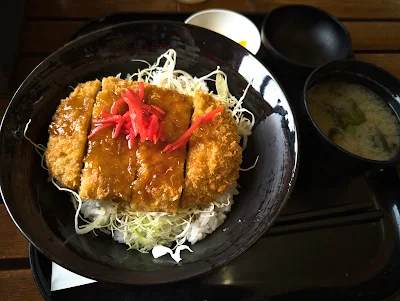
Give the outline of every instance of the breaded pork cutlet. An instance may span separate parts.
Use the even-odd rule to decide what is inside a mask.
[[[82,199],[91,199],[115,201],[123,201],[130,202],[133,183],[136,171],[136,149],[129,149],[127,143],[125,136],[121,135],[116,138],[112,138],[112,128],[106,128],[99,132],[88,140],[88,150],[84,160],[84,167],[82,171],[81,185],[79,190],[79,194]],[[98,93],[93,110],[92,119],[100,119],[102,110],[109,112],[114,102],[121,98],[120,94],[127,88],[137,91],[137,82],[136,82],[109,77],[102,80],[102,90]],[[127,105],[120,110],[127,110]],[[92,129],[96,126],[92,121]]]
[[[62,100],[55,113],[52,122],[49,127],[49,139],[45,156],[50,175],[56,179],[63,185],[71,189],[78,189],[80,182],[80,177],[82,166],[82,161],[86,150],[87,138],[95,98],[100,88],[100,81],[96,80],[80,84],[75,89],[68,97]]]
[[[157,106],[165,112],[165,122],[164,133],[166,138],[165,142],[158,141],[156,145],[150,141],[138,142],[137,159],[138,169],[133,191],[131,206],[133,210],[137,211],[158,212],[175,212],[180,206],[180,199],[184,183],[184,166],[187,153],[185,146],[173,152],[169,153],[162,153],[162,151],[167,144],[175,141],[187,131],[189,125],[191,113],[191,98],[174,91],[160,88],[153,86],[147,86],[145,89],[145,103]]]
[[[189,146],[188,157],[186,163],[185,184],[182,199],[182,207],[186,208],[199,204],[208,204],[215,201],[216,197],[221,194],[233,183],[239,178],[239,167],[242,161],[242,150],[239,144],[240,137],[237,132],[236,124],[230,113],[225,110],[216,115],[211,123],[205,124],[201,124],[194,132],[189,141]],[[193,104],[194,112],[192,118],[192,123],[198,118],[211,111],[221,106],[220,102],[209,95],[198,93],[193,99]]]

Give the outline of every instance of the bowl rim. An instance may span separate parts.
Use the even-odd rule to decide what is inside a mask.
[[[192,14],[184,20],[185,25],[186,24],[190,24],[189,22],[194,18],[201,15],[211,13],[222,13],[232,15],[239,17],[244,20],[248,21],[253,24],[254,24],[252,21],[241,13],[231,10],[227,9],[217,8],[213,8],[209,9],[206,9],[198,11]]]
[[[228,260],[221,264],[212,267],[202,268],[201,271],[188,272],[183,276],[175,277],[171,280],[162,280],[162,277],[153,277],[157,279],[151,282],[147,281],[148,277],[143,278],[137,277],[131,281],[132,279],[120,279],[111,278],[107,275],[93,271],[79,269],[77,265],[71,264],[71,261],[67,262],[58,256],[47,250],[42,245],[40,246],[29,236],[25,233],[17,222],[16,216],[7,203],[1,177],[0,178],[0,195],[4,201],[4,204],[11,218],[18,229],[30,243],[52,261],[69,270],[70,271],[88,278],[106,282],[133,285],[152,285],[170,283],[186,280],[202,275],[206,274],[217,268],[223,267],[241,255],[261,239],[262,235],[247,245],[244,249]],[[285,206],[293,191],[297,178],[299,170],[300,152],[300,140],[298,123],[295,112],[287,94],[282,85],[270,69],[261,62],[249,51],[243,47],[244,51],[260,64],[269,74],[278,86],[285,98],[293,120],[293,131],[295,135],[295,141],[294,145],[293,166],[290,172],[290,178],[284,199],[280,203],[275,214],[271,219],[263,232],[264,233],[268,230],[278,217]],[[148,20],[144,21],[131,21],[105,27],[80,36],[76,39],[69,42],[59,48],[48,56],[33,69],[20,85],[12,97],[8,106],[0,123],[0,138],[10,108],[21,89],[23,89],[35,74],[40,67],[53,57],[57,55],[64,50],[78,43],[82,40],[95,35],[101,32],[131,25],[144,24],[154,24],[155,21]],[[188,26],[199,30],[212,32],[214,35],[218,35],[213,31],[200,27],[175,21],[156,21],[157,24],[163,24],[179,26]],[[139,275],[144,272],[139,271],[129,271],[133,275]],[[225,36],[219,35],[234,44],[238,44]],[[0,167],[0,176],[3,170]],[[82,256],[75,255],[79,258]],[[100,264],[96,262],[92,264]]]
[[[242,46],[255,55],[259,52],[262,43],[261,38],[261,33],[257,26],[251,20],[241,13],[226,9],[215,8],[213,9],[209,9],[201,10],[192,14],[184,20],[184,23],[187,24],[200,27],[213,31],[213,30],[200,26],[193,24],[189,23],[198,16],[205,15],[211,13],[218,13],[231,15],[237,17],[239,17],[242,21],[247,23],[252,29],[255,32],[257,32],[257,45],[258,45],[257,49],[251,50],[246,47]],[[228,38],[230,37],[223,35]]]
[[[358,60],[347,59],[349,60],[337,60],[329,62],[315,69],[308,77],[304,85],[303,92],[303,103],[306,110],[308,120],[312,123],[313,127],[318,131],[319,135],[323,137],[324,141],[328,143],[340,152],[352,158],[360,161],[366,163],[373,164],[388,165],[392,165],[400,162],[400,158],[396,157],[390,160],[375,160],[362,157],[350,152],[336,144],[330,139],[325,135],[317,124],[314,120],[308,106],[307,101],[307,93],[315,84],[310,87],[310,83],[315,74],[321,70],[321,69],[333,64],[352,64],[368,66],[374,69],[383,73],[391,79],[396,81],[400,88],[400,80],[393,75],[389,72],[380,67],[370,63]],[[346,73],[350,73],[356,76],[360,74],[356,71],[350,72],[346,71]],[[385,86],[373,80],[378,84],[390,92]],[[396,115],[400,126],[400,116]],[[333,73],[327,73],[326,76],[329,80],[329,74]],[[344,73],[339,70],[335,73]],[[382,100],[386,103],[388,101]],[[320,81],[323,82],[324,80]],[[393,93],[390,94],[394,95]],[[367,89],[369,88],[365,87]]]
[[[289,4],[276,7],[269,12],[264,19],[261,26],[261,37],[262,43],[264,47],[269,48],[282,60],[292,65],[309,69],[314,69],[319,67],[322,65],[313,65],[301,63],[295,61],[291,59],[284,55],[273,46],[268,37],[266,33],[267,23],[272,15],[282,10],[295,8],[302,9],[306,9],[314,11],[329,18],[333,22],[340,26],[349,42],[349,48],[347,54],[342,59],[348,58],[352,53],[352,41],[351,36],[348,30],[344,25],[338,18],[324,10],[320,8],[314,6],[302,4]],[[330,62],[339,60],[341,59],[335,59],[324,63],[324,65]],[[264,40],[268,42],[268,45],[265,45]]]

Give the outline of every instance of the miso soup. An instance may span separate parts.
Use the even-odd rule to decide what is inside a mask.
[[[347,151],[364,158],[383,161],[390,160],[399,153],[400,139],[400,131],[399,120],[390,106],[374,93],[359,85],[336,81],[327,81],[315,86],[307,92],[307,105],[312,118],[322,132],[326,135],[336,144]]]

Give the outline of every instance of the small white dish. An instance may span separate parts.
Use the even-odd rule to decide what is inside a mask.
[[[211,30],[227,37],[243,46],[255,55],[258,51],[261,45],[261,41],[260,32],[253,22],[241,14],[229,10],[219,9],[209,9],[200,11],[192,15],[185,20],[185,23],[205,28]]]

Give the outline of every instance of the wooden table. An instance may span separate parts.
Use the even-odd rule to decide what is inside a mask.
[[[286,4],[307,4],[319,7],[338,17],[343,22],[350,32],[355,52],[358,59],[370,62],[382,67],[400,78],[400,2],[396,0],[362,1],[352,0],[308,0],[303,1],[295,0],[209,0],[201,4],[193,5],[180,4],[174,0],[59,0],[27,0],[23,36],[11,83],[12,89],[16,89],[29,72],[45,57],[67,42],[76,29],[86,21],[91,18],[115,12],[137,12],[141,11],[184,12],[196,11],[208,8],[225,8],[243,12],[266,12],[278,6]],[[34,282],[29,268],[28,257],[28,243],[19,232],[8,215],[4,205],[0,204],[0,299],[10,301],[43,300]],[[2,117],[10,97],[0,99],[0,117]]]

